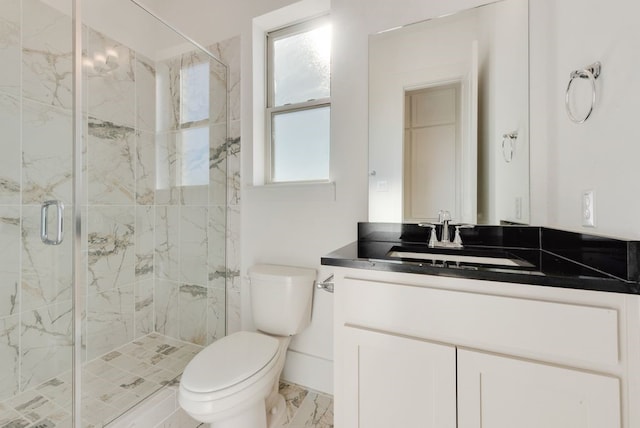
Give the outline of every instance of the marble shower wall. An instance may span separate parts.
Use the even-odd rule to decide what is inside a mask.
[[[231,332],[239,326],[238,248],[239,202],[239,37],[210,48],[232,67],[228,70],[193,52],[173,60],[156,62],[94,30],[85,27],[85,104],[86,204],[83,208],[87,290],[83,338],[84,356],[89,360],[155,330],[197,344],[207,344],[224,335],[228,318]],[[59,247],[42,246],[39,236],[40,203],[49,199],[61,199],[67,208],[65,222],[71,225],[72,197],[72,47],[71,18],[37,0],[3,0],[0,5],[0,127],[2,131],[2,155],[0,159],[0,337],[0,401],[72,368],[71,235]],[[180,68],[203,63],[209,63],[207,91],[216,100],[206,104],[208,117],[198,117],[204,105],[198,91],[180,86]],[[166,107],[156,112],[156,101]],[[230,79],[228,95],[225,80]]]
[[[83,48],[86,128],[86,200],[87,268],[86,319],[83,343],[87,359],[91,360],[153,330],[153,323],[149,318],[153,308],[153,217],[149,218],[154,203],[155,153],[154,143],[155,125],[155,72],[152,61],[99,32],[86,28]]]
[[[233,266],[239,263],[232,252],[235,233],[230,231],[235,206],[234,197],[237,191],[232,178],[239,176],[239,163],[238,159],[239,137],[227,136],[234,124],[228,116],[234,105],[239,105],[239,95],[235,89],[227,95],[227,87],[234,88],[234,78],[239,82],[239,61],[233,64],[229,61],[239,59],[239,37],[211,46],[210,51],[224,62],[230,65],[228,69],[201,53],[191,52],[158,64],[157,70],[159,86],[158,97],[164,100],[170,100],[158,114],[156,211],[155,216],[155,326],[159,333],[201,345],[208,344],[225,335],[225,329],[239,324],[238,310],[233,309],[231,296],[233,279],[237,274]],[[202,164],[203,154],[207,154],[206,163]],[[171,227],[177,223],[179,228]]]
[[[227,69],[203,53],[194,51],[169,59],[155,62],[89,28],[86,47],[88,140],[87,151],[88,206],[88,272],[86,356],[91,359],[152,331],[199,345],[206,345],[225,335],[226,321],[226,283],[227,151]]]

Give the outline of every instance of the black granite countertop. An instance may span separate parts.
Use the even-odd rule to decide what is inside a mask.
[[[537,227],[523,226],[477,226],[473,229],[463,230],[464,248],[427,248],[429,230],[410,224],[370,223],[358,223],[358,240],[323,257],[321,264],[361,269],[410,273],[525,284],[632,294],[640,294],[640,284],[638,272],[638,241],[627,241]],[[422,260],[411,257],[389,257],[391,251],[439,253],[453,255],[465,255],[508,258],[516,261],[517,266],[494,265],[485,263],[432,260]]]

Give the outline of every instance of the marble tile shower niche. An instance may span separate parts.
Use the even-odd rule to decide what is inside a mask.
[[[229,137],[229,99],[234,99],[229,68],[209,53],[237,58],[238,39],[219,43],[204,51],[168,29],[129,0],[82,1],[82,115],[83,119],[82,268],[86,281],[81,287],[82,351],[82,413],[84,426],[101,426],[163,386],[172,383],[197,350],[225,335],[227,327],[227,287],[232,287],[235,268],[227,259],[230,235],[227,218],[235,212],[233,163],[240,140]],[[0,0],[0,148],[0,363],[0,426],[71,426],[71,377],[73,344],[72,265],[71,227],[61,246],[44,246],[40,239],[40,203],[51,199],[64,201],[66,225],[72,225],[73,67],[71,0]]]

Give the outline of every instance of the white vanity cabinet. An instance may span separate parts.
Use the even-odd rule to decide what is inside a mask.
[[[589,291],[345,268],[335,268],[335,363],[335,427],[340,428],[414,427],[467,428],[567,428],[632,428],[640,426],[637,407],[639,386],[640,334],[637,296]]]

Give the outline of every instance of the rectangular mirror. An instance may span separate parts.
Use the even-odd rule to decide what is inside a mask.
[[[439,211],[450,211],[453,221],[478,224],[529,224],[529,85],[528,0],[503,0],[472,9],[372,35],[369,41],[369,221],[392,222],[437,221]]]

